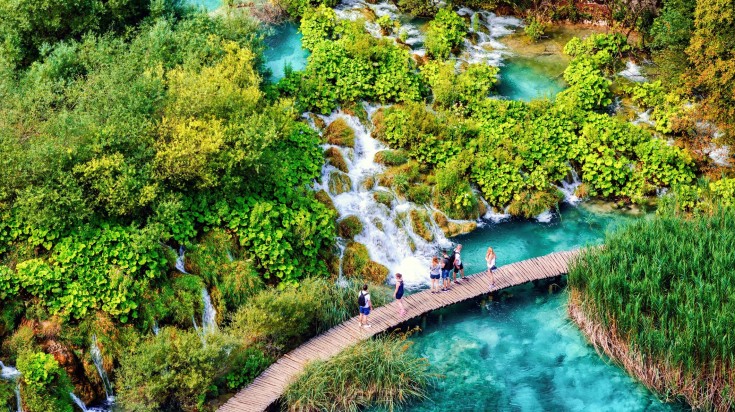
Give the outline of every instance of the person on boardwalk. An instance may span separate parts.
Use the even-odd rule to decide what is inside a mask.
[[[402,298],[404,293],[404,284],[401,273],[396,273],[395,278],[396,276],[396,287],[394,293],[394,297],[399,307],[399,316],[404,316],[406,313],[405,307],[404,309]]]
[[[496,264],[496,255],[492,247],[488,247],[485,258],[487,266],[487,273],[490,279],[490,286],[491,290],[495,285],[494,272],[497,269]]]
[[[430,269],[431,289],[432,293],[440,293],[440,281],[442,269],[442,265],[439,260],[438,256],[433,256],[431,264]]]
[[[366,328],[370,328],[371,326],[368,320],[368,317],[373,307],[368,289],[368,284],[364,284],[358,298],[359,314],[360,312],[359,318],[360,326]]]
[[[453,260],[452,258],[454,270],[453,278],[455,283],[460,283],[460,279],[465,281],[469,280],[465,276],[464,271],[464,267],[461,259],[461,255],[462,245],[458,244],[455,249],[453,255]],[[461,274],[461,278],[458,278],[458,273]]]
[[[450,288],[450,274],[453,268],[453,264],[451,258],[447,253],[447,251],[443,251],[442,268],[442,291],[448,291]]]

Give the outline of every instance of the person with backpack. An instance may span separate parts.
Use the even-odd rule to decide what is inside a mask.
[[[364,284],[360,292],[358,297],[359,315],[359,322],[361,327],[366,328],[370,328],[371,326],[368,321],[368,317],[373,307],[368,289],[368,284]]]
[[[442,278],[442,291],[446,291],[450,290],[450,281],[449,277],[453,267],[453,263],[451,259],[446,250],[443,253],[443,257],[442,262],[443,264],[441,276]]]
[[[453,270],[454,270],[453,277],[454,282],[458,284],[460,283],[460,279],[466,281],[469,279],[465,278],[464,269],[460,254],[463,246],[459,243],[456,247],[452,256]],[[458,273],[461,274],[461,278],[457,277]]]

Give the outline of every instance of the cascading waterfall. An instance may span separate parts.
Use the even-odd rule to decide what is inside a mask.
[[[458,14],[469,19],[471,23],[470,30],[474,38],[466,38],[464,42],[464,47],[462,52],[459,57],[459,61],[469,63],[485,63],[497,67],[503,65],[503,60],[512,54],[503,43],[498,40],[502,37],[511,34],[517,29],[522,26],[522,21],[518,18],[507,16],[498,16],[492,12],[484,11],[477,11],[464,7],[457,10]]]
[[[571,205],[576,205],[582,200],[575,194],[577,189],[582,183],[577,173],[571,165],[569,165],[569,174],[567,178],[561,181],[561,187],[557,187],[564,195],[564,201]]]
[[[22,400],[20,390],[20,379],[21,374],[16,368],[4,365],[1,361],[0,364],[0,379],[7,380],[16,381],[15,391],[17,407],[16,412],[23,412],[22,405]]]
[[[158,321],[154,319],[152,328],[152,332],[157,336],[159,334],[160,330],[159,326],[157,322]]]
[[[182,273],[188,273],[185,269],[185,250],[183,246],[180,246],[179,249],[175,267],[178,270]]]
[[[358,216],[363,224],[364,230],[355,237],[355,241],[364,244],[367,248],[371,259],[388,267],[392,273],[401,272],[404,276],[407,286],[419,286],[428,282],[428,263],[439,247],[449,247],[451,243],[446,238],[431,216],[432,209],[426,206],[420,206],[406,201],[394,200],[390,207],[376,201],[373,195],[377,191],[387,191],[393,193],[389,188],[374,186],[367,188],[365,184],[366,179],[374,178],[386,168],[374,162],[375,153],[388,148],[371,136],[370,131],[355,117],[339,111],[321,118],[328,124],[341,117],[355,133],[355,148],[351,149],[329,145],[324,147],[335,147],[342,153],[347,164],[351,187],[349,191],[337,194],[330,193],[335,206],[342,217],[350,215]],[[424,210],[429,216],[428,222],[433,239],[430,243],[414,232],[408,213],[413,209]],[[329,193],[329,181],[331,173],[342,173],[330,165],[325,165],[322,171],[322,188]],[[373,106],[366,106],[370,118],[377,108]]]
[[[90,354],[94,364],[103,383],[106,395],[107,402],[111,405],[114,401],[114,394],[112,386],[106,373],[103,366],[102,357],[97,341],[96,335],[92,335],[92,341],[90,350]]]

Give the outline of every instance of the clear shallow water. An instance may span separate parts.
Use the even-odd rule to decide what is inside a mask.
[[[530,101],[534,99],[543,98],[553,99],[557,93],[563,90],[566,86],[564,81],[561,77],[561,72],[557,73],[555,64],[545,64],[544,60],[517,57],[509,59],[500,69],[499,83],[497,87],[499,94],[512,100]]]
[[[290,22],[286,22],[278,26],[273,27],[273,32],[265,40],[266,49],[264,53],[267,68],[271,70],[272,74],[271,81],[276,82],[285,76],[285,68],[288,64],[295,71],[303,70],[306,66],[308,56],[310,53],[301,46],[302,36],[296,25]]]
[[[222,0],[186,0],[186,3],[198,7],[204,7],[208,11],[213,11],[221,7],[223,4]]]
[[[650,392],[627,375],[623,370],[600,357],[566,316],[566,292],[548,294],[545,288],[535,288],[530,284],[507,290],[507,299],[489,304],[484,310],[476,303],[465,303],[443,310],[442,323],[438,319],[438,312],[432,313],[427,328],[412,337],[416,353],[429,359],[435,372],[443,376],[431,394],[431,400],[407,408],[413,412],[466,411],[659,411],[683,410],[682,405],[663,404]],[[581,207],[568,209],[549,223],[526,221],[490,225],[458,239],[464,246],[463,258],[470,273],[484,267],[484,254],[488,243],[496,248],[499,265],[602,241],[605,230],[634,219],[620,214],[600,214],[590,212]]]

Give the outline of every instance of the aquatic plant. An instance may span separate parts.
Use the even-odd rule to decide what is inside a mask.
[[[392,411],[413,401],[421,400],[427,397],[427,390],[434,377],[429,370],[429,364],[425,359],[417,357],[409,351],[410,343],[402,337],[387,336],[361,342],[345,350],[329,360],[310,363],[296,381],[289,386],[283,398],[287,410],[295,412],[338,411],[358,412],[366,407],[376,406]]]
[[[587,250],[569,272],[569,284],[572,290],[570,309],[588,333],[593,333],[591,340],[646,384],[668,397],[683,397],[695,409],[731,410],[735,403],[735,396],[729,388],[735,387],[735,340],[729,338],[735,325],[735,301],[731,298],[735,292],[735,272],[731,264],[735,259],[735,210],[728,208],[687,219],[675,216],[665,216],[640,221],[606,236],[604,248]]]

